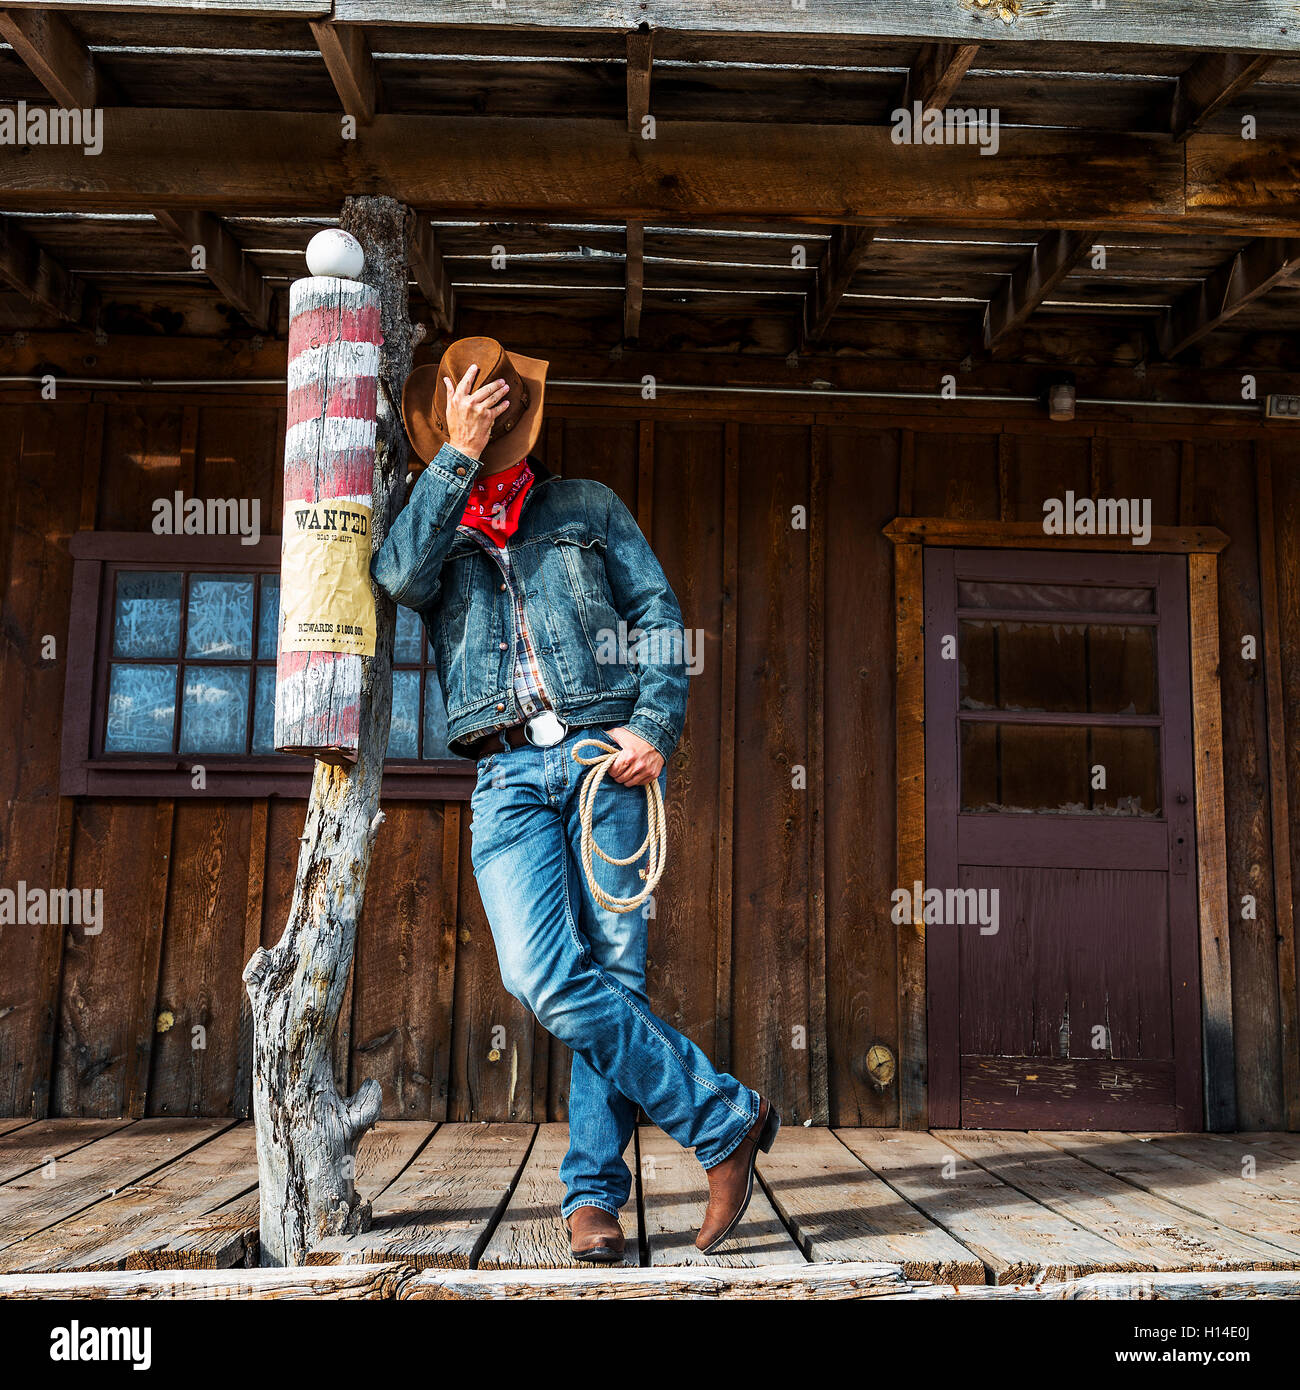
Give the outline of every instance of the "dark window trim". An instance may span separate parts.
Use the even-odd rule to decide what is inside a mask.
[[[256,545],[243,545],[239,537],[155,535],[151,533],[82,531],[69,538],[73,569],[61,748],[60,795],[68,796],[144,797],[307,798],[315,761],[290,755],[95,755],[97,721],[102,722],[107,697],[106,682],[106,579],[118,566],[175,567],[185,570],[279,570],[281,536],[264,534]],[[472,760],[425,762],[393,761],[386,763],[383,792],[385,800],[469,800],[477,770]],[[199,790],[192,786],[192,768],[203,766],[207,784]]]

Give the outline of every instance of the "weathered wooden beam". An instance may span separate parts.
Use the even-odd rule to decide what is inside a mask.
[[[1143,0],[1142,4],[1110,4],[1101,8],[1074,3],[962,6],[951,0],[912,0],[906,5],[863,4],[861,0],[823,0],[804,6],[774,5],[765,0],[734,0],[724,5],[700,5],[697,0],[603,0],[599,6],[557,5],[554,0],[511,0],[506,16],[476,0],[406,0],[397,8],[388,0],[334,0],[334,19],[357,22],[478,26],[507,23],[513,28],[584,29],[631,29],[646,21],[654,27],[700,33],[757,33],[860,36],[869,38],[942,40],[1010,46],[1025,42],[1044,42],[1281,52],[1300,52],[1300,32],[1291,0]]]
[[[345,112],[356,120],[359,125],[368,125],[375,117],[378,105],[378,82],[373,60],[363,28],[357,25],[341,25],[326,21],[310,21],[310,27]]]
[[[1167,358],[1174,357],[1226,322],[1242,309],[1300,270],[1300,238],[1270,239],[1259,238],[1252,241],[1198,286],[1186,291],[1172,306],[1163,323],[1159,339],[1161,353]]]
[[[979,44],[936,43],[924,45],[905,79],[902,105],[906,108],[919,100],[923,110],[942,109],[948,106],[957,88],[979,51]]]
[[[177,209],[153,209],[153,215],[157,222],[183,246],[192,262],[201,256],[203,272],[230,305],[253,327],[264,334],[271,327],[272,299],[269,286],[247,257],[234,235],[218,217],[204,211]]]
[[[1171,104],[1170,129],[1175,140],[1183,141],[1202,127],[1212,116],[1258,80],[1275,60],[1274,56],[1216,52],[1202,55],[1177,81]]]
[[[0,38],[7,42],[60,106],[71,109],[92,109],[112,99],[111,85],[105,80],[93,56],[68,21],[60,14],[43,10],[3,9],[0,13]]]
[[[624,315],[624,341],[635,342],[639,334],[644,292],[644,225],[637,221],[629,221],[626,226],[625,288]]]
[[[643,121],[650,113],[650,96],[653,56],[654,30],[642,27],[628,33],[626,43],[627,128],[629,133],[640,136],[643,132]]]
[[[1033,249],[1017,266],[987,306],[983,320],[982,347],[987,350],[1024,323],[1066,277],[1092,245],[1096,234],[1092,230],[1081,232],[1049,232],[1041,238]]]
[[[426,216],[412,214],[407,239],[410,270],[431,313],[437,332],[449,335],[454,331],[456,309],[454,289],[437,243],[434,230]]]
[[[968,226],[1122,227],[1128,230],[1251,230],[1254,235],[1300,235],[1300,149],[1291,141],[1196,135],[1181,149],[1164,135],[1020,128],[1004,130],[996,159],[983,158],[973,145],[926,146],[924,159],[893,142],[890,127],[764,124],[760,141],[751,122],[661,122],[654,141],[630,140],[618,123],[582,119],[379,115],[355,140],[339,140],[338,119],[328,114],[111,107],[103,112],[103,152],[88,160],[78,148],[39,144],[0,164],[0,197],[10,210],[75,207],[84,211],[139,210],[160,206],[248,212],[329,213],[343,190],[392,193],[411,206],[478,213],[490,206],[496,218],[575,215],[644,220],[664,216],[766,217],[863,224],[909,220]],[[1069,179],[1044,178],[1047,168],[1069,169]]]
[[[0,281],[24,297],[39,309],[72,324],[80,324],[86,316],[87,292],[82,282],[57,259],[46,251],[10,219],[0,219]]]
[[[799,339],[799,352],[804,353],[822,337],[855,274],[862,263],[875,237],[875,230],[857,226],[836,226],[833,231],[816,270],[814,282],[807,294],[803,305]]]

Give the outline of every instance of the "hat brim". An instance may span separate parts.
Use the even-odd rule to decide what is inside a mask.
[[[511,364],[528,387],[529,403],[510,432],[489,442],[481,453],[481,464],[490,471],[516,463],[534,450],[541,433],[548,362],[507,351]],[[414,369],[407,378],[402,392],[402,414],[408,437],[416,453],[423,462],[429,463],[448,440],[434,422],[434,401],[439,382],[439,364],[433,362]]]

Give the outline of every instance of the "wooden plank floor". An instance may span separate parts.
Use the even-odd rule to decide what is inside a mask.
[[[635,1177],[632,1197],[623,1213],[628,1265],[786,1271],[803,1263],[893,1263],[910,1279],[950,1285],[1015,1284],[1108,1274],[1300,1270],[1300,1135],[1192,1135],[787,1128],[761,1163],[753,1203],[733,1238],[713,1257],[702,1256],[692,1243],[707,1197],[707,1179],[694,1160],[653,1127],[641,1128],[624,1156]],[[233,1268],[256,1263],[258,1216],[253,1128],[227,1119],[74,1120],[0,1121],[0,1273]],[[309,1257],[312,1265],[380,1265],[436,1270],[574,1269],[561,1219],[558,1167],[568,1142],[564,1124],[444,1124],[384,1121],[366,1135],[359,1149],[357,1186],[372,1208],[372,1227],[356,1237],[326,1242]]]

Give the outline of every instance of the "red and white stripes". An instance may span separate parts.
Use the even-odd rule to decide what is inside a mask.
[[[285,516],[295,502],[345,500],[371,506],[375,457],[380,321],[379,292],[361,282],[331,277],[310,277],[296,281],[291,288],[288,357],[288,400],[284,466]],[[275,748],[315,756],[334,762],[355,760],[358,745],[362,657],[346,653],[283,651],[278,654]]]

